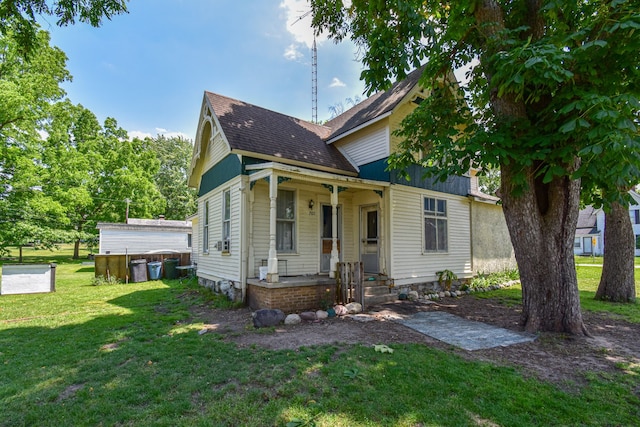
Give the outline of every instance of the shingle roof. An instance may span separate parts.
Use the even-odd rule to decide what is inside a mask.
[[[586,206],[585,208],[579,211],[579,214],[576,229],[576,235],[583,235],[596,234],[598,233],[597,224],[597,216],[598,210],[591,206]]]
[[[212,107],[232,150],[238,150],[271,156],[319,166],[356,174],[356,170],[335,147],[326,144],[324,140],[331,132],[328,128],[224,96],[209,92],[204,93]]]
[[[332,139],[384,114],[392,111],[398,104],[411,90],[418,82],[424,70],[424,67],[420,67],[410,73],[404,80],[394,83],[390,89],[386,91],[377,93],[371,96],[362,102],[326,123],[326,126],[331,129],[331,135],[326,139]]]

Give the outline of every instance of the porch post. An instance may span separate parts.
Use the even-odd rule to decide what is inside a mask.
[[[277,224],[277,197],[278,177],[274,172],[270,177],[269,186],[270,207],[269,228],[269,250],[268,261],[267,282],[274,283],[279,281],[278,270],[278,264],[276,244]]]
[[[331,194],[332,216],[332,245],[330,261],[330,271],[329,276],[332,278],[336,278],[337,264],[339,261],[339,253],[337,245],[338,235],[338,215],[337,211],[338,199],[338,185],[333,185]]]
[[[248,212],[249,210],[248,227],[248,267],[249,275],[255,275],[255,263],[254,240],[254,211],[255,193],[249,184],[248,201],[249,207]]]

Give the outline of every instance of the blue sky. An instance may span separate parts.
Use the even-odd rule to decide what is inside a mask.
[[[194,140],[203,94],[207,90],[306,120],[312,118],[311,87],[311,46],[313,38],[310,26],[310,17],[297,21],[309,8],[306,0],[131,0],[128,4],[129,14],[115,16],[98,28],[83,24],[60,28],[55,25],[55,17],[42,22],[43,28],[51,33],[51,43],[64,51],[68,57],[67,67],[74,80],[64,85],[70,100],[93,111],[101,121],[112,116],[133,136],[182,135]],[[357,60],[355,47],[349,42],[336,43],[321,36],[318,40],[318,120],[330,118],[329,107],[358,96],[363,98],[364,85],[359,79],[361,64]]]

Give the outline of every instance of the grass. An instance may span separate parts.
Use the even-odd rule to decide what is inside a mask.
[[[272,425],[361,426],[585,425],[635,425],[639,416],[640,400],[637,396],[639,368],[631,368],[614,375],[590,374],[579,393],[566,392],[554,385],[523,376],[519,371],[487,363],[471,362],[444,351],[417,344],[393,345],[394,353],[378,353],[371,347],[330,345],[278,351],[236,347],[215,333],[199,334],[204,324],[193,321],[189,307],[213,300],[210,292],[194,283],[164,280],[122,285],[90,286],[93,270],[62,255],[38,253],[39,258],[58,261],[56,293],[4,296],[0,298],[0,426],[121,425],[188,426],[268,426]],[[481,295],[518,292],[511,289],[486,293]]]

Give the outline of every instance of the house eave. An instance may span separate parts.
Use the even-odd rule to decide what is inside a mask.
[[[294,167],[299,167],[308,170],[313,170],[308,168],[309,164],[304,162],[281,158],[281,157],[267,155],[259,153],[242,150],[232,150],[230,153],[242,156],[251,157],[267,161],[273,163],[290,165]],[[318,165],[314,165],[315,169],[328,173],[338,174],[356,177],[358,172],[355,172]],[[250,171],[251,166],[246,166],[245,169]]]
[[[245,166],[247,171],[256,171],[250,175],[250,182],[254,182],[269,176],[275,171],[281,173],[285,176],[295,177],[295,175],[304,176],[306,181],[319,183],[340,182],[354,188],[374,188],[389,187],[391,183],[387,182],[369,180],[341,174],[328,173],[311,169],[296,167],[291,165],[275,162],[264,163]]]

